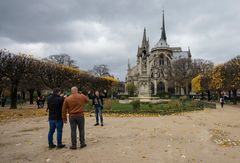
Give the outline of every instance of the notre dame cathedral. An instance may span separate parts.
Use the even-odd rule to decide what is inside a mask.
[[[162,27],[161,36],[160,40],[156,43],[154,47],[150,49],[149,40],[146,35],[146,29],[144,28],[142,43],[140,47],[138,47],[137,54],[137,64],[134,66],[132,68],[128,62],[128,69],[126,77],[126,84],[133,83],[137,88],[137,93],[139,97],[148,97],[159,94],[162,92],[170,92],[174,94],[182,94],[183,89],[186,89],[189,93],[188,87],[189,89],[189,83],[186,83],[186,88],[180,88],[175,86],[175,82],[171,80],[172,76],[171,68],[174,61],[181,58],[187,58],[191,59],[191,54],[189,49],[186,51],[182,51],[181,47],[170,47],[167,42],[165,27],[164,12],[163,14]],[[181,74],[176,74],[179,75]]]

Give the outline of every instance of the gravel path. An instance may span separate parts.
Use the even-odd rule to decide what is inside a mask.
[[[88,163],[116,163],[147,162],[151,163],[162,162],[177,162],[236,163],[240,162],[240,107],[226,106],[223,110],[219,108],[215,110],[208,110],[186,113],[175,115],[155,117],[105,117],[105,127],[97,127],[93,126],[94,122],[94,117],[86,117],[86,142],[88,146],[86,148],[73,151],[69,150],[70,142],[70,131],[69,124],[64,125],[63,141],[67,146],[67,148],[61,149],[55,149],[49,150],[47,144],[47,138],[48,126],[47,117],[27,118],[11,121],[4,122],[0,123],[0,162],[41,162],[71,163],[75,162]]]

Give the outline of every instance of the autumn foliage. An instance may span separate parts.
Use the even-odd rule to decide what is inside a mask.
[[[29,90],[31,99],[33,96],[33,92],[36,91],[40,92],[42,90],[48,89],[52,89],[58,87],[63,90],[68,90],[73,86],[78,86],[82,92],[86,92],[90,90],[102,90],[106,89],[109,90],[117,81],[111,78],[102,78],[91,75],[87,72],[81,71],[77,68],[72,67],[61,64],[54,63],[48,60],[42,60],[36,59],[28,55],[24,54],[15,54],[4,50],[0,50],[0,79],[1,83],[8,83],[4,85],[0,85],[0,92],[6,87],[10,87],[11,97],[11,108],[17,108],[17,94],[19,91],[24,92]]]
[[[202,92],[203,91],[203,87],[201,85],[202,76],[201,75],[197,75],[196,77],[192,79],[192,91],[198,93]]]
[[[230,99],[232,94],[233,96],[233,102],[236,103],[237,94],[237,90],[240,89],[240,56],[238,56],[223,64],[219,64],[209,68],[208,71],[203,72],[205,73],[199,72],[192,80],[192,91],[198,93],[200,93],[207,92],[210,99],[210,92],[215,92],[221,95],[225,92],[228,92],[228,95]]]

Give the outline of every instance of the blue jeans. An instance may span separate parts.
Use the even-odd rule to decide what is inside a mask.
[[[103,118],[102,113],[103,107],[98,105],[93,106],[95,107],[95,113],[96,119],[96,123],[99,123],[99,116],[102,124],[103,124]]]
[[[53,141],[53,135],[56,129],[57,129],[57,145],[61,145],[62,143],[62,137],[63,121],[61,120],[49,120],[49,128],[48,139],[48,143],[49,145],[53,145],[54,144]]]

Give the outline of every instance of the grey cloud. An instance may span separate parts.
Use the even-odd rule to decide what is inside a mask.
[[[136,62],[136,54],[137,46],[141,43],[143,28],[146,27],[151,47],[153,47],[160,37],[160,30],[162,19],[162,9],[165,8],[166,27],[168,42],[171,46],[181,46],[185,50],[189,45],[194,58],[201,58],[210,59],[216,63],[223,62],[239,54],[239,50],[238,46],[240,41],[239,36],[240,17],[238,9],[240,2],[237,0],[204,0],[200,1],[184,0],[151,0],[147,1],[141,0],[120,0],[118,1],[106,0],[23,0],[0,0],[0,48],[7,48],[15,52],[19,51],[26,52],[33,54],[37,57],[42,57],[53,54],[62,52],[70,54],[79,64],[80,68],[85,69],[90,69],[94,64],[103,63],[108,64],[113,74],[117,75],[123,80],[126,72],[127,60],[129,57],[131,63]]]

